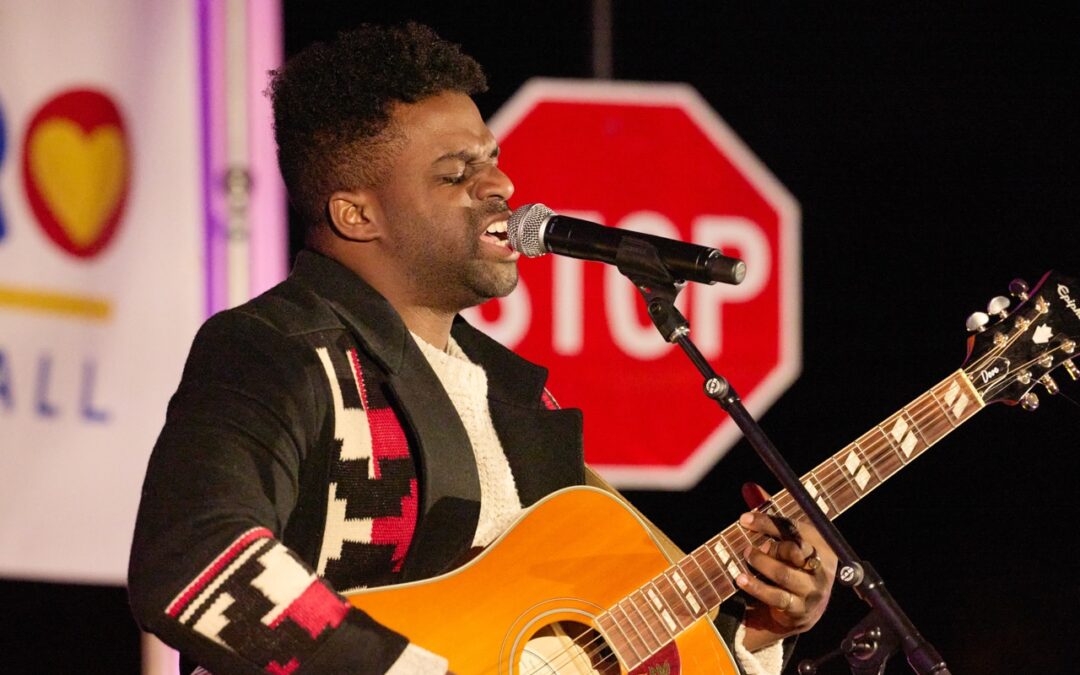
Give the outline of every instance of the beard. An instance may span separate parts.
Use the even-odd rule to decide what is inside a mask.
[[[427,306],[454,313],[497,297],[504,297],[514,290],[518,281],[518,270],[515,262],[493,260],[481,257],[481,243],[479,235],[485,222],[495,215],[511,212],[505,202],[493,202],[480,208],[467,210],[465,224],[435,225],[429,223],[429,228],[409,228],[404,252],[416,294]],[[437,239],[427,236],[430,231],[440,232],[451,234]]]

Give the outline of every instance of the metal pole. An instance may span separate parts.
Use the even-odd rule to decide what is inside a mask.
[[[611,0],[593,0],[592,9],[592,55],[593,77],[597,79],[611,79],[613,75],[612,15],[612,5]]]

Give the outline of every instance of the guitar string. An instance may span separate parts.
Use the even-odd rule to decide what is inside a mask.
[[[930,447],[925,438],[927,419],[945,427],[945,431],[937,436],[934,442],[942,437],[956,425],[949,420],[947,411],[937,399],[933,388],[902,409],[900,414],[906,412],[923,437],[922,441],[925,446],[920,453]],[[890,477],[895,471],[883,477],[876,470],[892,455],[893,462],[898,452],[893,443],[887,440],[886,432],[878,427],[882,438],[872,441],[864,441],[866,435],[847,447],[862,450],[865,457],[865,463],[875,470],[879,485]],[[845,476],[842,469],[826,461],[809,474],[816,479],[828,495],[836,490],[838,486],[847,483],[858,499],[869,492],[850,487],[850,478]],[[720,566],[711,554],[704,562],[698,559],[699,549],[686,556],[692,557],[703,573],[706,581],[713,589],[714,594],[723,601],[726,593],[729,598],[734,589],[721,593],[716,585],[717,575],[713,574]],[[568,664],[583,654],[571,653],[576,647],[591,660],[598,652],[588,650],[599,640],[603,640],[603,635],[591,629],[587,632],[595,632],[597,636],[581,645],[579,639],[572,639],[573,645],[553,655],[550,663],[540,668],[553,666],[555,660],[562,656],[569,657]],[[790,515],[798,521],[805,519],[805,515],[794,501],[792,496],[785,491],[776,495],[771,501],[781,513],[785,513],[794,506],[796,511]],[[747,531],[740,533],[755,547],[770,537]],[[657,641],[662,640],[650,627],[646,626]],[[673,640],[674,636],[661,644],[661,649]],[[639,613],[646,619],[637,604],[632,602]],[[730,585],[725,574],[724,576],[724,586]],[[823,468],[827,470],[820,476],[816,473]],[[602,644],[598,647],[602,650],[607,645]],[[646,649],[645,640],[640,639]],[[836,457],[829,458],[835,463]],[[640,638],[641,632],[635,630]],[[901,464],[897,471],[905,465]],[[722,535],[728,534],[726,529]],[[738,560],[746,564],[743,559]],[[730,542],[726,541],[731,549]],[[611,619],[616,620],[613,614]],[[650,606],[649,611],[654,611]]]
[[[545,667],[555,668],[555,672],[559,672],[561,668],[571,663],[577,658],[582,656],[581,651],[593,663],[598,653],[604,648],[605,644],[601,644],[594,649],[594,644],[598,640],[603,640],[602,634],[597,636],[583,644],[578,640],[574,640],[572,645],[561,652],[552,655],[549,663]],[[688,555],[688,557],[693,556],[696,563],[701,567],[707,581],[714,589],[714,594],[723,601],[725,595],[730,595],[735,589],[721,593],[714,583],[715,573],[718,564],[710,557],[703,563],[698,558],[698,550]],[[650,653],[651,656],[668,644],[675,638],[672,635],[667,641],[662,641],[654,632],[650,630],[657,642],[662,643],[656,651],[650,650],[644,639],[639,639],[640,646]],[[769,538],[764,535],[754,533],[746,532],[748,540],[755,546]],[[632,603],[648,624],[647,620],[636,603]],[[632,636],[625,640],[629,643],[634,642],[634,638]],[[627,632],[625,628],[620,628],[626,636],[631,636]],[[632,649],[636,647],[637,643],[627,645]],[[636,631],[640,637],[642,631]],[[630,626],[631,630],[636,627]],[[649,611],[653,611],[650,607]],[[542,666],[540,670],[544,670]],[[614,621],[614,615],[612,617]]]
[[[1000,346],[996,346],[975,360],[969,368],[976,370],[981,370],[983,364],[999,357],[1001,352],[1006,350],[1021,337],[1027,333],[1026,326],[1023,330],[1019,330],[1010,335],[1006,333],[997,333],[1006,336],[1006,342]],[[1044,312],[1037,312],[1035,317],[1028,319],[1024,318],[1029,322],[1029,326],[1035,323],[1037,319]]]
[[[925,426],[928,418],[939,422],[943,426],[947,424],[945,433],[938,435],[938,440],[955,426],[949,420],[946,412],[934,397],[933,388],[904,408],[901,412],[907,411],[914,425],[921,427]],[[830,462],[826,461],[811,473],[818,481],[825,492],[831,493],[839,486],[850,482],[849,478],[844,475],[843,470],[838,467],[830,466]],[[879,465],[882,463],[881,456],[890,454],[895,456],[898,452],[892,443],[885,438],[886,431],[879,429],[883,438],[868,444],[868,448],[861,447],[858,441],[846,447],[858,446],[866,457],[866,462],[876,469],[875,462]],[[582,649],[591,660],[596,655],[596,651],[587,651],[598,640],[602,640],[603,636],[598,633],[596,637],[582,645],[578,644],[578,640],[572,640],[573,645],[556,654],[552,655],[552,664],[544,667],[549,667],[561,656],[569,656],[568,664],[581,655],[571,653],[575,648]],[[691,555],[704,573],[705,579],[714,590],[714,594],[721,598],[721,602],[725,599],[718,589],[714,580],[716,575],[710,574],[706,567],[714,571],[719,567],[717,563],[711,555],[706,560],[704,565],[697,557],[700,548],[687,555],[688,559]],[[806,516],[794,501],[790,494],[785,491],[776,495],[771,501],[783,514],[793,506],[798,510],[790,516],[801,522]],[[766,540],[771,538],[764,535],[747,531],[736,524],[724,531],[721,535],[726,535],[728,531],[737,526],[741,531],[742,536],[754,546],[758,546]],[[828,467],[824,478],[817,476],[815,472],[824,467]],[[869,491],[861,493],[853,487],[849,487],[859,499]],[[887,475],[883,478],[878,474],[878,484],[889,478],[892,474]],[[674,636],[661,644],[660,650],[673,640]],[[645,640],[638,638],[644,648],[648,650]],[[925,446],[924,450],[931,446],[925,442],[925,437],[921,440]],[[644,620],[644,615],[635,603],[635,607]],[[725,586],[729,584],[726,574],[724,576]],[[654,632],[650,630],[658,642],[660,638]],[[734,592],[734,588],[729,592],[725,591],[729,597]],[[725,541],[731,549],[730,543],[725,536]],[[741,557],[738,562],[746,563]],[[628,643],[632,641],[628,634]],[[606,645],[601,644],[600,650]],[[613,621],[618,621],[611,615]],[[642,634],[635,629],[639,636]],[[564,666],[559,664],[558,669]],[[829,459],[835,460],[835,456]],[[650,606],[649,611],[653,611]],[[610,611],[605,613],[610,615]],[[632,650],[634,645],[630,645]],[[625,630],[621,629],[626,634]]]
[[[835,501],[835,491],[846,483],[856,499],[842,507],[833,517],[837,516],[897,472],[906,465],[903,458],[898,466],[893,463],[900,456],[894,441],[888,440],[888,434],[879,424],[876,430],[880,435],[879,439],[866,440],[867,435],[875,432],[869,432],[844,448],[850,452],[860,451],[865,460],[858,465],[868,464],[878,481],[868,489],[864,487],[856,488],[851,484],[851,477],[845,474],[836,455],[812,470],[808,475],[816,479],[827,497],[831,497]],[[958,417],[956,423],[950,419],[948,409],[938,398],[934,387],[928,392],[903,408],[899,414],[907,412],[925,447],[919,450],[919,455],[967,419]],[[788,491],[782,491],[769,501],[783,514],[799,522],[808,518]],[[716,584],[717,575],[713,574],[721,567],[711,555],[703,562],[697,558],[698,552],[707,547],[701,547],[686,557],[692,558],[704,574],[705,581],[713,588],[713,593],[723,601],[723,596]],[[769,537],[744,531],[739,533],[750,542],[752,546],[757,546]],[[587,651],[590,646],[598,640],[602,640],[603,636],[597,632],[597,636],[583,645],[578,645],[591,659],[596,653]],[[1061,345],[1021,365],[1020,368],[1024,368],[1061,349]],[[888,472],[883,477],[879,470],[886,462],[895,467],[894,471]],[[988,353],[976,361],[968,369],[975,369],[974,365],[996,357]],[[734,528],[730,527],[713,539],[723,537],[731,549],[728,531]],[[1006,348],[1024,334],[1022,332],[1011,337],[1002,348]],[[931,431],[936,437],[931,443],[926,443],[927,431]],[[926,427],[927,420],[945,429],[941,430]],[[636,603],[632,603],[644,620],[646,618]],[[660,640],[650,626],[646,625],[655,639]],[[660,650],[673,640],[674,636],[666,642],[662,643]],[[729,583],[726,575],[723,575],[725,586]],[[907,461],[913,461],[918,455],[912,455]],[[580,655],[570,655],[571,662]],[[1004,382],[994,383],[998,387],[1003,386]],[[737,561],[745,564],[745,560],[741,559]],[[1066,396],[1073,404],[1077,403]],[[639,636],[644,635],[635,629]],[[563,651],[569,652],[572,647]],[[617,621],[613,615],[612,621]],[[988,391],[994,387],[987,387]]]
[[[557,675],[563,668],[573,663],[574,660],[583,657],[589,661],[590,666],[595,667],[604,665],[604,671],[614,655],[607,656],[599,660],[595,660],[597,656],[603,652],[605,648],[612,651],[601,633],[597,630],[590,627],[582,635],[592,633],[596,636],[583,644],[577,644],[580,638],[571,638],[572,645],[552,655],[550,659],[545,659],[545,663],[538,668],[529,672],[525,675],[536,675],[542,672],[545,668],[553,670]],[[569,658],[556,666],[555,660],[561,657]],[[613,664],[618,665],[617,658]]]
[[[878,471],[887,461],[891,464],[900,455],[893,441],[888,440],[887,433],[878,424],[876,431],[881,434],[881,439],[869,441],[864,441],[865,437],[874,431],[869,432],[844,448],[837,455],[850,448],[850,452],[861,451],[865,461],[858,465],[869,464],[878,482],[868,490],[861,488],[856,489],[851,483],[851,476],[844,475],[844,470],[837,465],[839,461],[835,455],[807,474],[817,480],[825,494],[835,500],[834,492],[841,486],[847,483],[856,499],[843,507],[833,518],[841,513],[893,475],[906,465],[902,458],[900,465],[896,466],[896,470],[888,473],[883,477]],[[941,403],[932,389],[908,406],[903,407],[900,413],[907,412],[917,430],[922,437],[923,449],[919,450],[919,455],[929,448],[965,419],[958,419],[956,424],[949,419],[947,410],[943,409]],[[774,496],[770,501],[782,514],[799,522],[804,521],[807,517],[789,492],[783,491]],[[603,635],[590,628],[586,633],[595,633],[596,637],[583,644],[577,644],[580,639],[576,638],[571,640],[575,647],[569,647],[555,654],[553,659],[562,656],[569,656],[569,663],[582,655],[569,653],[576,647],[582,651],[591,661],[599,651],[588,651],[596,642],[603,640]],[[724,599],[715,584],[714,577],[709,572],[720,567],[711,555],[706,560],[704,565],[697,558],[697,551],[708,548],[702,547],[687,555],[688,559],[691,555],[704,574],[705,579],[713,589],[714,594],[721,598],[721,603]],[[948,424],[943,433],[937,435],[936,439],[930,443],[926,443],[926,431],[923,427],[927,418],[938,423],[944,422]],[[742,536],[748,540],[755,547],[768,538],[763,535],[742,531]],[[965,372],[969,370],[978,370],[977,365],[998,357],[993,354],[988,353],[976,360]],[[1015,335],[1011,336],[1001,349],[1007,348],[1027,331],[1021,331]],[[727,533],[730,527],[713,539],[723,536],[730,548]],[[1020,368],[1027,367],[1045,356],[1032,359]],[[657,651],[670,643],[676,636],[672,636],[668,641],[663,643]],[[660,639],[650,627],[646,626],[656,639]],[[636,610],[645,618],[637,604],[633,603]],[[908,462],[914,460],[918,455],[909,457]],[[606,645],[601,643],[598,650],[602,650]],[[917,409],[917,414],[911,415],[912,409]],[[820,477],[818,473],[821,469],[826,469]],[[561,665],[555,668],[556,674],[562,667]],[[1047,353],[1052,353],[1060,348],[1059,346]],[[728,584],[727,577],[723,577],[726,586]],[[741,559],[737,561],[745,564],[745,560]],[[540,667],[551,667],[553,663]],[[640,638],[641,633],[635,629]],[[995,383],[998,387],[1003,383]],[[1066,396],[1072,403],[1077,404]],[[612,621],[616,620],[612,614]],[[987,391],[993,388],[988,386]],[[926,398],[930,400],[920,400]],[[929,407],[929,411],[924,410]],[[653,611],[650,606],[649,611]],[[655,651],[650,656],[655,655]]]
[[[1051,356],[1058,351],[1063,351],[1067,354],[1071,353],[1064,350],[1064,344],[1059,344],[1052,349],[1047,351],[1042,354],[1012,368],[1012,372],[1020,372],[1038,362],[1047,356]],[[987,394],[993,395],[990,390],[999,390],[1019,379],[1015,376],[1001,380],[1003,381],[994,383],[995,384],[987,388]],[[1064,359],[1049,369],[1046,374],[1047,376],[1050,371],[1060,366]]]
[[[870,490],[856,488],[852,483],[852,478],[839,463],[839,456],[845,452],[856,452],[856,458],[861,453],[864,458],[859,464],[869,466],[877,480],[877,487],[918,455],[913,455],[905,460],[895,442],[895,437],[880,426],[864,435],[807,473],[801,480],[814,480],[835,505],[838,490],[846,484],[858,500]],[[917,452],[922,453],[956,426],[931,390],[926,396],[926,400],[917,400],[905,407],[915,431],[919,432],[916,438],[924,447]],[[774,504],[779,500],[795,501],[788,491],[781,491],[772,500]],[[930,443],[926,443],[928,432],[937,437]],[[895,467],[895,471],[881,471],[887,466]]]
[[[965,368],[965,372],[969,371],[974,372],[982,369],[985,364],[1000,357],[1001,352],[1006,350],[1027,333],[1027,327],[1008,336],[1004,344],[989,351],[977,359],[969,366]],[[1035,323],[1039,317],[1049,311],[1038,311],[1034,317],[1027,319],[1029,326]],[[1018,368],[1011,368],[1014,372],[1027,367],[1039,360],[1041,356],[1032,359]],[[1047,353],[1051,354],[1056,351],[1064,348],[1064,344],[1059,344]],[[1000,389],[1004,382],[996,383],[987,388],[987,392],[996,387]]]

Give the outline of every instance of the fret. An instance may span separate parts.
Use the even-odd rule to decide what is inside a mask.
[[[709,552],[717,561],[722,569],[727,573],[730,578],[730,582],[734,585],[734,579],[744,570],[740,565],[740,559],[733,551],[722,533],[709,542],[706,546]]]
[[[736,591],[735,578],[750,571],[741,554],[767,538],[749,531],[735,523],[598,617],[595,624],[618,658],[632,670]],[[836,517],[986,405],[963,371],[957,371],[800,478],[803,487],[829,519]],[[772,497],[772,504],[783,516],[799,523],[807,518],[792,496],[783,490]]]
[[[884,432],[880,427],[875,427],[858,439],[859,446],[865,449],[869,448],[867,453],[870,457],[877,472],[882,482],[901,469],[905,464],[902,457],[897,451]]]
[[[958,424],[964,421],[981,407],[981,401],[977,393],[971,387],[966,377],[959,373],[949,381],[937,386],[942,401],[952,419]]]
[[[841,462],[840,456],[835,456],[830,459],[834,467],[830,470],[828,483],[823,483],[831,499],[837,508],[833,517],[844,511],[861,498],[861,494]]]
[[[680,566],[676,564],[673,570],[669,573],[676,587],[686,601],[696,619],[706,611],[695,591],[689,584],[683,574]]]
[[[855,443],[847,446],[843,459],[843,467],[847,473],[845,474],[857,488],[860,498],[871,490],[881,481],[874,474],[858,444]]]
[[[657,590],[654,582],[651,581],[646,584],[644,592],[650,604],[661,621],[662,624],[667,631],[669,638],[673,638],[678,633],[680,629],[673,616],[670,607]]]
[[[871,472],[872,476],[870,477],[871,481],[876,481],[875,484],[868,488],[866,492],[870,491],[887,478],[887,474],[883,476],[880,472],[876,464],[876,458],[856,440],[851,446],[864,462],[864,466]]]
[[[887,430],[887,428],[898,429],[902,427],[893,427],[889,419],[876,427],[881,433],[897,458],[905,465],[910,461],[909,454],[904,452],[897,443],[894,433]],[[906,422],[902,421],[903,423],[902,428],[906,431]]]
[[[831,494],[825,487],[818,474],[826,468],[824,464],[800,479],[804,488],[822,511],[822,512],[831,517],[832,513],[839,512]]]
[[[665,572],[654,579],[654,584],[670,609],[676,622],[679,626],[680,631],[689,626],[696,618],[685,600],[668,577]]]
[[[947,413],[942,414],[931,390],[919,399],[917,403],[909,407],[919,406],[918,415],[919,422],[918,430],[924,442],[917,454],[922,453],[955,428]]]
[[[690,586],[701,602],[703,609],[702,613],[707,612],[709,608],[720,603],[720,598],[713,587],[709,579],[692,554],[675,565],[682,570]]]
[[[921,442],[912,425],[909,417],[903,408],[891,417],[886,425],[887,432],[893,442],[906,460],[914,459],[915,451]]]
[[[658,644],[658,648],[666,644],[671,640],[672,636],[663,623],[658,612],[652,606],[644,591],[639,589],[627,597],[633,602],[637,611],[644,619],[647,627],[656,639]]]
[[[615,611],[612,615],[621,631],[625,636],[639,663],[648,657],[651,653],[645,640],[634,623],[630,619],[622,605],[624,600],[615,605]]]
[[[924,420],[913,416],[909,410],[919,399],[912,404],[902,407],[899,413],[908,423],[910,429],[910,433],[914,434],[916,441],[916,445],[912,455],[916,456],[928,447],[926,431],[924,427],[929,426],[932,420]],[[921,442],[921,448],[919,447]]]
[[[609,610],[597,616],[596,623],[598,629],[607,644],[612,650],[620,662],[624,664],[636,664],[642,662],[636,656],[633,650],[633,646]]]
[[[735,551],[745,550],[747,547],[752,548],[756,545],[750,534],[740,525],[737,523],[725,530],[722,535],[725,539],[725,542],[730,550]],[[733,545],[730,538],[733,534],[739,535],[737,538],[742,540],[743,546],[739,546]]]
[[[919,414],[919,429],[926,445],[920,451],[924,451],[954,429],[956,425],[952,420],[948,411],[942,411],[941,403],[932,390],[919,399],[918,403],[921,407]]]
[[[949,409],[944,402],[943,394],[950,389],[941,390],[942,384],[930,390],[931,397],[936,404],[943,417],[949,422],[953,429],[959,424],[953,418]],[[957,383],[952,383],[952,387],[958,387]]]
[[[695,563],[701,569],[717,599],[709,602],[711,607],[717,605],[736,591],[735,587],[732,581],[728,579],[726,572],[720,565],[714,553],[705,545],[694,550],[690,555]]]

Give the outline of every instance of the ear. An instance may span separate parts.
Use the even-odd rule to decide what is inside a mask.
[[[371,242],[381,235],[381,213],[374,195],[370,190],[362,190],[353,191],[336,191],[329,197],[328,210],[331,226],[337,236],[350,241],[361,242]]]

